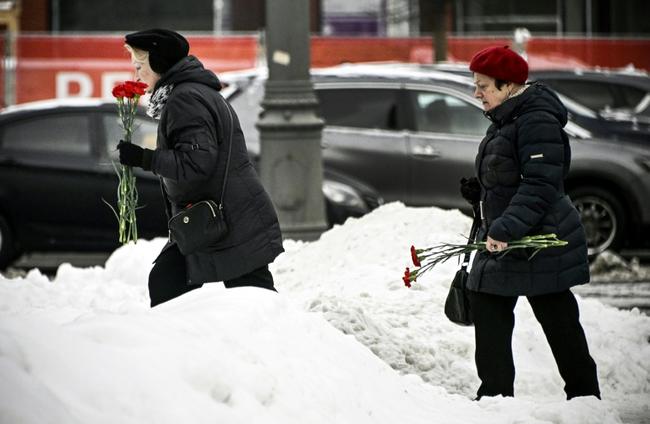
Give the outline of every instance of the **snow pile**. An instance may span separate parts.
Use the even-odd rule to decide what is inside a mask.
[[[156,308],[148,309],[147,274],[164,240],[143,241],[116,250],[104,267],[80,269],[63,264],[52,281],[34,269],[23,278],[0,280],[0,423],[140,423],[144,422],[311,423],[580,423],[584,422],[619,423],[624,415],[650,416],[646,402],[650,393],[650,318],[639,313],[615,310],[594,300],[579,300],[582,320],[599,373],[603,402],[588,397],[565,401],[560,378],[543,334],[524,298],[516,308],[517,322],[513,345],[517,367],[516,398],[471,400],[478,384],[473,363],[473,329],[455,326],[446,320],[441,310],[456,263],[442,264],[407,290],[399,278],[410,260],[409,245],[423,246],[445,240],[462,242],[471,222],[458,212],[429,208],[408,208],[395,202],[329,231],[316,243],[285,242],[286,251],[272,266],[279,294],[252,288],[225,290],[221,284],[210,284]]]

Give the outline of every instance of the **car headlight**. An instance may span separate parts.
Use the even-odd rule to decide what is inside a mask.
[[[365,203],[358,192],[350,186],[337,182],[329,180],[324,180],[322,188],[324,196],[332,202],[334,203],[351,207],[366,209],[367,207]]]

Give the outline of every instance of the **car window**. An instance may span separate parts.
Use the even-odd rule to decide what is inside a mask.
[[[639,104],[636,109],[636,112],[638,116],[646,118],[650,118],[650,93],[649,93],[645,95],[645,96],[639,103]]]
[[[347,89],[335,88],[319,88],[316,92],[320,105],[320,112],[327,125],[386,130],[398,130],[397,118],[398,89],[375,89],[353,88]]]
[[[628,108],[634,110],[639,104],[648,94],[646,91],[633,87],[620,85],[619,88],[622,99],[624,104],[620,107]]]
[[[608,84],[598,82],[570,80],[556,80],[545,80],[551,88],[591,109],[595,111],[603,110],[607,107],[613,108],[622,107],[616,103],[614,92]]]
[[[228,98],[228,100],[236,111],[242,130],[246,136],[246,140],[247,144],[257,139],[258,131],[256,127],[257,120],[262,108],[260,105],[264,95],[264,82],[261,80],[256,80],[249,86],[245,86]]]
[[[91,152],[89,125],[89,117],[81,114],[51,114],[22,120],[8,124],[4,129],[3,142],[4,149],[20,152],[33,153],[40,152],[54,154],[70,154],[87,155]]]
[[[417,91],[413,93],[415,100],[415,119],[416,129],[420,131],[483,136],[490,124],[489,120],[485,117],[480,109],[463,100],[451,95],[440,93]]]
[[[144,148],[152,149],[156,149],[157,131],[157,123],[155,122],[138,117],[135,118],[134,125],[134,130],[132,134],[132,142]],[[115,146],[124,136],[124,131],[121,126],[117,114],[104,114],[103,119],[106,132],[106,139],[111,156],[116,156]]]

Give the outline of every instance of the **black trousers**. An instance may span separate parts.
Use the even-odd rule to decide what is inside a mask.
[[[579,320],[578,305],[572,292],[568,290],[563,292],[527,297],[537,320],[542,326],[544,333],[553,353],[559,372],[565,383],[564,389],[568,399],[579,396],[593,395],[600,398],[596,365],[589,352],[585,335]],[[513,312],[518,298],[469,291],[470,305],[475,323],[475,338],[476,346],[475,357],[476,365],[481,384],[477,392],[477,397],[488,396],[514,396],[514,388],[515,370],[512,351],[512,338],[515,321]]]
[[[203,285],[188,285],[186,282],[186,268],[185,259],[176,246],[174,245],[161,254],[149,274],[149,291],[152,307],[170,300],[190,291],[201,287]],[[274,287],[274,283],[272,275],[267,266],[264,266],[244,275],[231,280],[224,281],[225,287],[230,288],[248,286],[258,287],[276,291]]]

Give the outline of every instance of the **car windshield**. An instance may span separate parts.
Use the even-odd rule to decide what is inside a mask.
[[[641,118],[645,121],[650,115],[650,93],[642,88],[622,82],[616,81],[580,80],[556,78],[543,79],[547,84],[563,97],[563,102],[571,104],[573,111],[585,116],[594,117],[601,116],[607,119],[623,121],[631,121]]]
[[[144,148],[152,149],[156,149],[157,131],[157,124],[153,121],[137,117],[134,123],[134,130],[132,136],[132,142]],[[108,113],[103,116],[103,120],[106,131],[107,145],[109,156],[114,159],[118,158],[116,146],[118,141],[123,138],[124,132],[120,124],[118,116],[113,113]]]
[[[420,131],[472,135],[476,135],[481,136],[485,134],[490,123],[484,116],[481,110],[474,106],[454,96],[442,93],[420,91],[416,93],[416,128]]]
[[[650,94],[649,92],[637,106],[635,113],[640,116],[645,118],[650,119]]]
[[[41,153],[85,155],[90,154],[90,145],[88,141],[90,124],[88,117],[82,114],[53,114],[49,115],[34,117],[18,121],[4,128],[3,145],[5,149],[23,152],[37,152]]]

